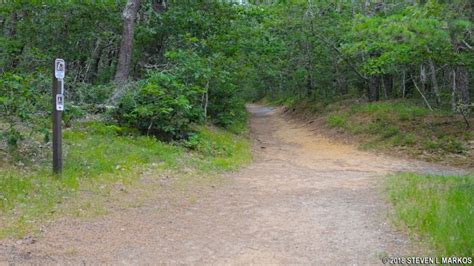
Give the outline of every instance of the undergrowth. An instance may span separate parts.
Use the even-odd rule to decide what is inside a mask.
[[[392,101],[368,103],[357,103],[353,101],[341,101],[321,107],[315,104],[310,108],[311,104],[307,104],[302,107],[293,105],[298,108],[310,111],[324,117],[326,125],[339,131],[349,133],[355,136],[359,136],[362,142],[362,147],[369,148],[379,147],[384,148],[394,147],[416,157],[420,157],[427,160],[448,162],[452,164],[474,167],[474,161],[469,160],[472,149],[473,130],[467,129],[461,117],[445,111],[431,111],[408,101]]]

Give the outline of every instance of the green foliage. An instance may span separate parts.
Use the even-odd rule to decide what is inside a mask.
[[[31,76],[21,76],[7,72],[0,75],[0,109],[2,113],[0,120],[0,124],[5,123],[5,127],[0,126],[1,133],[0,137],[5,140],[10,148],[16,149],[20,141],[27,135],[31,135],[32,133],[42,131],[44,128],[42,122],[47,112],[45,95],[40,92],[45,87],[42,79],[38,80]]]
[[[430,240],[436,250],[438,256],[471,256],[474,252],[474,195],[472,192],[474,189],[474,176],[444,176],[422,175],[410,173],[389,176],[386,182],[386,187],[390,201],[393,205],[395,209],[394,217],[407,227],[410,232],[414,234],[420,235]]]
[[[273,47],[273,51],[256,49],[254,53],[258,56],[257,74],[261,83],[253,86],[258,90],[255,97],[265,97],[271,101],[282,99],[295,98],[297,102],[312,100],[317,104],[331,102],[343,98],[368,97],[370,101],[395,98],[403,96],[421,101],[424,96],[434,108],[445,109],[458,98],[462,98],[465,104],[469,103],[468,95],[473,93],[472,87],[464,83],[456,89],[462,93],[452,95],[452,71],[456,71],[459,66],[471,68],[468,75],[472,76],[473,63],[472,48],[474,39],[472,33],[472,3],[464,0],[453,2],[431,0],[416,3],[387,1],[380,3],[361,1],[344,2],[318,1],[280,3],[266,8],[268,18],[262,25],[265,42],[257,42],[263,47]],[[259,70],[269,70],[265,74]],[[420,92],[415,87],[415,83],[420,88]],[[445,74],[451,70],[451,76]]]
[[[241,6],[218,1],[170,2],[166,9],[159,8],[153,1],[142,1],[135,31],[130,78],[139,81],[134,89],[141,92],[130,92],[123,101],[117,116],[121,123],[136,127],[142,132],[161,136],[167,139],[185,137],[189,129],[184,124],[210,122],[226,128],[241,128],[246,118],[244,103],[266,97],[268,101],[291,105],[300,101],[315,101],[324,105],[340,98],[352,98],[367,95],[366,87],[374,81],[377,98],[420,97],[412,82],[418,83],[428,102],[440,99],[439,108],[444,108],[461,99],[468,106],[469,83],[474,61],[471,55],[473,43],[471,17],[468,11],[471,5],[464,0],[451,3],[431,0],[417,3],[387,1],[378,5],[358,0],[349,2],[313,1],[279,2],[266,5],[252,4]],[[89,2],[19,3],[10,1],[0,7],[2,26],[0,72],[20,76],[26,80],[32,80],[28,73],[34,73],[35,78],[50,76],[51,61],[58,56],[64,58],[67,64],[66,91],[66,102],[78,107],[70,110],[69,118],[80,118],[79,109],[95,113],[103,111],[116,86],[110,83],[115,72],[122,25],[121,12],[125,2]],[[450,90],[452,72],[460,68],[468,69],[467,79],[453,96]],[[153,108],[152,99],[163,101],[163,97],[150,94],[168,92],[176,98],[165,100]],[[399,117],[410,122],[418,117],[411,109]],[[435,90],[428,65],[434,67],[439,91]],[[10,129],[9,138],[13,144],[21,131]],[[172,82],[162,81],[151,80],[160,72]],[[34,93],[47,94],[49,90]]]
[[[68,77],[74,77],[74,81],[93,81],[93,76],[102,75],[101,70],[106,71],[108,67],[104,65],[99,69],[99,73],[92,73],[94,60],[91,56],[93,49],[99,49],[104,55],[112,49],[119,41],[118,37],[121,31],[121,12],[125,1],[113,2],[108,1],[94,2],[87,1],[53,2],[44,3],[40,1],[31,1],[25,2],[9,1],[0,5],[0,14],[5,20],[2,24],[4,36],[0,44],[0,51],[2,52],[0,69],[4,71],[27,72],[39,72],[50,76],[52,62],[57,56],[66,60]],[[101,40],[101,45],[97,46],[97,40]],[[70,81],[65,83],[71,85]]]
[[[356,17],[354,25],[347,38],[350,41],[343,45],[343,48],[346,53],[352,56],[364,54],[368,59],[363,62],[361,69],[366,73],[370,75],[392,73],[397,72],[400,67],[404,67],[411,64],[415,65],[419,64],[428,59],[441,60],[450,54],[452,50],[449,38],[449,34],[445,27],[445,22],[432,16],[426,16],[421,14],[427,7],[411,7],[389,16],[376,16],[372,17],[360,16]]]
[[[195,86],[188,87],[182,83],[174,76],[162,73],[151,72],[148,78],[138,83],[134,89],[122,99],[114,115],[120,124],[136,128],[147,135],[156,135],[168,140],[175,139],[185,138],[190,131],[193,123],[199,123],[203,121],[203,115],[202,108],[199,103],[200,95],[204,92],[202,88]]]

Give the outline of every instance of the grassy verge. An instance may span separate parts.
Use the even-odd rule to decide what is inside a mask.
[[[87,207],[93,207],[95,213],[100,214],[103,210],[92,203],[80,202],[79,194],[84,192],[95,193],[101,190],[107,184],[133,185],[140,177],[142,172],[150,165],[154,165],[154,174],[164,171],[173,171],[179,173],[189,181],[190,178],[204,175],[209,176],[223,171],[235,169],[251,160],[250,149],[246,138],[219,129],[202,127],[193,138],[192,143],[168,144],[151,137],[139,136],[128,130],[114,125],[106,125],[95,123],[85,123],[64,132],[65,152],[65,160],[64,171],[61,177],[51,176],[50,164],[18,167],[6,165],[0,168],[0,237],[12,236],[21,237],[37,230],[40,222],[58,215],[76,213]]]
[[[429,239],[439,256],[474,256],[474,176],[442,176],[420,175],[408,173],[387,177],[386,186],[390,202],[394,205],[394,218],[407,228],[412,233]]]
[[[316,115],[321,118],[327,128],[354,136],[360,140],[363,148],[383,148],[402,152],[429,161],[441,161],[454,165],[474,167],[474,163],[472,159],[474,146],[473,144],[474,134],[473,130],[466,129],[463,119],[459,116],[443,111],[437,111],[431,112],[426,108],[407,101],[390,101],[370,103],[359,103],[352,101],[341,101],[327,105],[319,105],[309,102],[301,102],[297,104],[293,104],[291,108]]]

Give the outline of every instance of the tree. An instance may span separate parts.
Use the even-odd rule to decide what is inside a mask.
[[[128,0],[122,14],[123,18],[123,29],[118,61],[117,69],[114,80],[118,85],[118,89],[114,93],[112,100],[115,101],[123,92],[123,86],[127,81],[129,76],[132,56],[135,24],[135,21],[140,4],[140,0]]]

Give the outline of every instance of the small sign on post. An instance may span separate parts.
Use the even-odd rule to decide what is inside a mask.
[[[55,62],[55,77],[58,79],[64,79],[65,75],[65,61],[62,59],[56,59]]]
[[[53,153],[53,172],[57,174],[61,173],[62,169],[63,162],[62,157],[62,131],[61,122],[62,124],[61,112],[64,111],[64,88],[65,66],[65,61],[62,59],[57,59],[54,61],[53,72],[52,99],[53,133],[52,151]]]
[[[63,94],[57,94],[56,97],[56,110],[59,111],[64,111],[64,98]]]

